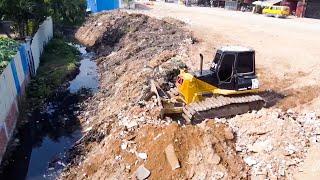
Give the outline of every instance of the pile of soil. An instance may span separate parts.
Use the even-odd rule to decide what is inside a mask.
[[[236,153],[233,132],[223,124],[216,124],[208,121],[196,126],[181,126],[170,118],[164,120],[159,118],[160,113],[155,96],[147,101],[146,96],[150,90],[149,79],[154,79],[165,89],[172,87],[180,68],[186,67],[184,63],[189,57],[189,47],[195,42],[190,31],[184,28],[184,23],[172,19],[160,20],[139,14],[129,14],[118,11],[91,16],[84,25],[78,31],[76,35],[78,40],[96,52],[100,71],[101,91],[82,105],[87,107],[87,111],[78,117],[85,129],[85,136],[78,142],[70,153],[70,163],[61,177],[65,179],[125,179],[130,177],[135,178],[137,168],[143,166],[151,173],[149,178],[154,179],[173,178],[178,179],[195,178],[193,179],[213,178],[217,179],[224,178],[234,179],[247,178],[248,167]],[[181,167],[173,170],[166,157],[165,150],[171,143],[174,148],[174,152]]]

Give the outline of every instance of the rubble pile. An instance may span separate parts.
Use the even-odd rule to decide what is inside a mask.
[[[71,153],[71,161],[61,177],[65,179],[113,179],[117,178],[158,179],[165,177],[177,179],[194,178],[247,178],[248,167],[242,159],[236,153],[232,132],[224,125],[219,125],[206,122],[197,126],[187,125],[178,125],[172,118],[160,119],[160,111],[156,97],[150,94],[150,80],[154,78],[164,90],[174,86],[175,78],[180,69],[185,67],[184,63],[188,58],[188,50],[193,41],[191,33],[183,27],[183,23],[168,19],[168,21],[158,20],[144,15],[127,13],[115,11],[90,17],[83,27],[79,29],[76,36],[78,40],[96,52],[100,71],[100,91],[82,105],[88,110],[78,117],[81,121],[85,134],[76,144]]]
[[[319,143],[320,127],[320,122],[315,113],[299,114],[291,110],[283,112],[279,109],[263,109],[257,112],[248,113],[228,120],[222,119],[218,120],[218,122],[223,122],[229,125],[237,135],[236,140],[236,151],[241,155],[248,166],[250,166],[250,173],[252,178],[257,178],[262,179],[269,178],[274,179],[278,178],[282,179],[293,178],[296,172],[298,172],[312,143]]]
[[[129,14],[120,12],[107,13],[100,15],[91,17],[85,25],[79,29],[76,36],[79,41],[93,49],[98,55],[97,61],[99,62],[101,75],[101,82],[102,92],[108,99],[110,109],[105,109],[109,114],[118,114],[123,110],[127,111],[131,107],[137,105],[141,107],[143,103],[138,104],[139,100],[144,100],[145,96],[150,89],[149,84],[149,79],[156,79],[162,86],[173,86],[173,78],[179,73],[179,69],[185,66],[182,60],[188,57],[188,47],[192,42],[192,37],[190,32],[179,26],[163,21],[154,19],[144,15],[138,14]]]
[[[184,125],[171,118],[161,119],[157,98],[150,93],[150,80],[155,80],[165,90],[173,87],[176,75],[189,59],[189,48],[195,41],[189,31],[184,28],[184,23],[178,22],[173,19],[160,20],[139,14],[128,14],[119,10],[92,16],[87,21],[78,31],[76,35],[78,40],[96,52],[100,73],[100,91],[82,105],[87,108],[85,112],[78,116],[83,127],[85,135],[76,143],[70,154],[70,162],[62,175],[62,179],[179,179],[282,179],[293,178],[296,172],[300,171],[310,146],[319,141],[320,129],[319,119],[314,113],[304,114],[299,114],[289,110],[285,112],[272,108],[246,114],[228,119],[207,120],[198,125]]]

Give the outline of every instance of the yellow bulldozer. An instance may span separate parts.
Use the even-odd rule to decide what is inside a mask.
[[[161,115],[164,116],[172,114],[180,114],[189,122],[194,122],[201,121],[208,118],[213,118],[230,117],[236,115],[245,113],[254,110],[260,110],[265,104],[264,99],[258,95],[259,83],[256,75],[255,64],[255,51],[249,48],[238,46],[226,46],[217,50],[211,66],[208,70],[203,70],[203,55],[200,53],[200,70],[195,72],[185,72],[187,71],[182,69],[176,80],[176,88],[170,89],[170,91],[164,92],[158,85],[152,82],[151,90],[157,95],[159,104],[161,107]]]

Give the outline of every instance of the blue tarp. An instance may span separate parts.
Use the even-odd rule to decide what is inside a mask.
[[[106,10],[111,10],[120,8],[119,7],[119,0],[87,0],[87,11],[90,11],[94,13],[99,12]]]

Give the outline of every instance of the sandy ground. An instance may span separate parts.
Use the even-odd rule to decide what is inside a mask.
[[[316,72],[320,65],[320,54],[319,47],[320,37],[319,33],[320,29],[320,21],[315,19],[298,18],[292,17],[286,19],[267,17],[247,12],[230,11],[219,8],[191,7],[187,7],[180,5],[165,3],[154,3],[149,10],[138,10],[139,12],[147,14],[154,17],[160,18],[169,16],[186,22],[200,42],[198,47],[194,47],[193,52],[192,60],[186,63],[194,69],[198,69],[198,55],[201,51],[205,56],[205,63],[209,66],[216,48],[226,45],[241,45],[251,47],[256,50],[256,62],[259,75],[264,89],[272,89],[287,96],[284,101],[280,102],[279,106],[285,109],[292,108],[305,104],[311,110],[317,111],[318,99],[314,100],[319,94],[318,92],[319,72]],[[303,105],[303,110],[307,107]]]

